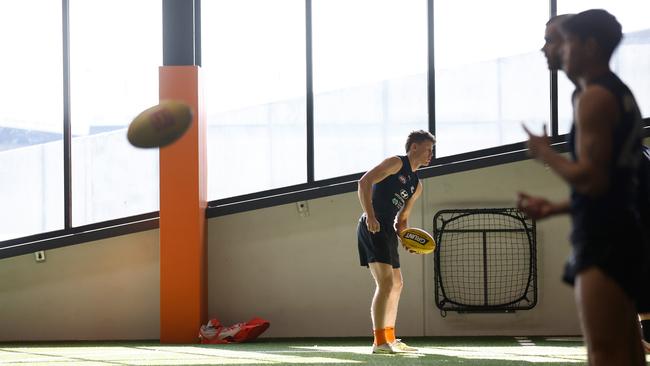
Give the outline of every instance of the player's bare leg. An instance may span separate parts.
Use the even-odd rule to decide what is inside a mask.
[[[598,267],[592,267],[583,271],[577,276],[575,284],[575,292],[577,308],[587,348],[589,365],[609,365],[630,366],[645,365],[645,357],[639,336],[639,330],[635,307],[633,302],[615,281],[605,274]]]
[[[388,336],[388,341],[395,352],[417,352],[416,348],[407,345],[399,339],[395,339],[395,327],[401,293],[403,286],[403,279],[400,268],[393,269],[393,285],[388,302],[386,319],[385,324]]]
[[[385,329],[387,325],[389,310],[389,304],[393,287],[393,270],[392,265],[378,262],[374,262],[369,264],[370,271],[376,283],[376,287],[371,306],[371,315],[374,334],[375,332],[375,343],[373,346],[373,353],[395,353],[392,349],[385,338]]]

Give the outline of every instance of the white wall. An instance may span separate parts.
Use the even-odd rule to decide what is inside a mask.
[[[26,255],[0,260],[0,341],[15,340],[88,340],[159,339],[159,268],[158,229],[140,233],[46,251],[46,262],[37,263],[33,254]]]
[[[371,336],[369,311],[373,282],[367,269],[358,265],[356,226],[361,209],[355,192],[308,201],[310,216],[301,218],[294,203],[220,217],[209,220],[208,258],[209,262],[209,315],[229,324],[260,316],[271,321],[266,337]],[[158,231],[155,230],[47,251],[47,262],[35,263],[33,254],[0,260],[0,340],[131,339],[157,339],[159,335],[159,280]],[[462,314],[450,313],[443,319],[434,304],[432,256],[421,256],[402,252],[401,261],[405,284],[397,326],[400,336],[433,335],[534,335],[539,334],[566,335],[579,333],[571,289],[560,282],[561,269],[569,250],[568,238],[569,220],[565,217],[538,222],[538,273],[539,301],[534,309],[513,314]],[[514,205],[515,192],[521,189],[559,199],[567,196],[567,188],[555,177],[538,163],[523,161],[515,163],[427,179],[423,182],[425,190],[412,215],[410,223],[431,231],[433,214],[439,209],[471,207],[504,207]]]
[[[257,315],[272,321],[272,325],[266,335],[274,337],[325,336],[366,336],[371,334],[369,307],[374,286],[368,270],[358,264],[356,237],[356,223],[361,211],[356,192],[309,201],[310,216],[301,218],[294,204],[216,218],[209,222],[209,313],[226,323],[238,322]],[[569,251],[568,237],[569,221],[565,216],[538,223],[538,273],[539,299],[535,309],[511,314],[459,314],[450,312],[443,319],[434,303],[433,278],[433,257],[401,253],[404,286],[397,327],[400,335],[492,335],[579,334],[579,329],[571,289],[561,283],[560,277],[564,261]],[[425,190],[411,217],[410,224],[432,231],[433,216],[437,210],[451,208],[513,207],[516,190],[525,190],[557,199],[565,198],[568,192],[562,183],[541,165],[528,161],[427,179],[423,182]]]

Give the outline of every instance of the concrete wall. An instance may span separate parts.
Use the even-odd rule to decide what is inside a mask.
[[[294,203],[209,219],[209,315],[229,324],[260,316],[272,321],[266,337],[288,337],[371,336],[369,309],[374,285],[368,270],[359,266],[356,245],[356,225],[361,209],[355,192],[308,201],[310,215],[302,218]],[[145,232],[47,251],[47,261],[36,264],[33,254],[0,260],[0,340],[131,339],[158,339],[159,333],[158,230]],[[400,336],[444,335],[571,335],[580,333],[571,289],[560,282],[561,269],[569,250],[568,239],[569,219],[564,217],[538,222],[538,272],[539,300],[535,309],[508,314],[464,314],[448,313],[443,319],[434,304],[433,279],[433,256],[420,256],[402,252],[402,269],[405,281],[397,327]],[[564,184],[540,164],[529,160],[423,180],[425,191],[413,211],[409,224],[432,231],[432,217],[437,210],[449,208],[510,207],[514,205],[515,191],[523,190],[557,199],[565,198],[568,192]]]

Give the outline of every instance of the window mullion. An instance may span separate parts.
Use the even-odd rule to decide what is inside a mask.
[[[70,229],[72,226],[72,203],[71,170],[71,145],[72,141],[71,134],[70,83],[70,52],[69,43],[70,39],[69,16],[69,0],[62,0],[62,31],[63,85],[63,152],[64,156],[63,160],[64,176],[64,229]]]
[[[307,161],[307,182],[310,183],[314,182],[314,116],[313,79],[313,70],[312,65],[313,61],[312,56],[312,0],[305,0],[306,32],[306,115]]]

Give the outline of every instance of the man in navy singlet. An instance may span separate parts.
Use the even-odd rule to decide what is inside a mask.
[[[576,85],[573,99],[574,111],[574,123],[569,138],[571,158],[567,159],[550,148],[547,135],[537,136],[527,130],[529,155],[546,164],[572,187],[570,199],[564,202],[554,203],[543,198],[520,194],[518,206],[531,217],[538,219],[561,213],[569,213],[572,220],[572,253],[566,264],[563,279],[574,286],[577,309],[587,348],[589,365],[646,365],[635,312],[643,302],[644,278],[648,265],[648,248],[644,240],[639,211],[639,170],[641,158],[641,116],[632,93],[609,68],[609,61],[622,36],[620,24],[612,15],[603,10],[588,10],[572,16],[563,23],[560,30],[563,38],[562,55],[562,69]]]
[[[395,327],[398,305],[402,287],[402,278],[398,250],[398,233],[408,227],[408,219],[415,200],[419,197],[422,191],[422,185],[415,172],[418,168],[430,164],[435,137],[426,131],[421,130],[410,132],[405,147],[407,155],[389,157],[361,177],[358,184],[358,195],[364,212],[360,218],[357,230],[360,265],[369,267],[376,285],[371,307],[371,316],[374,334],[373,353],[413,352],[417,350],[395,338]]]

